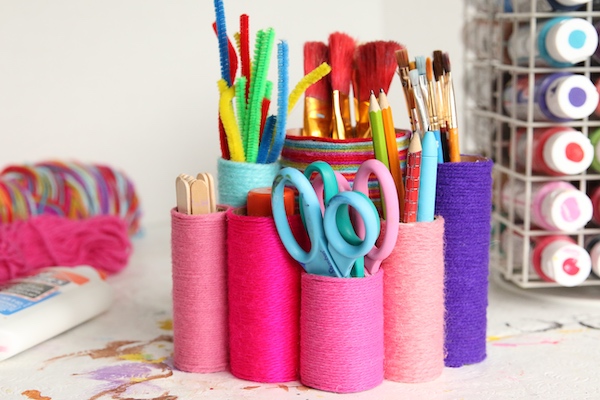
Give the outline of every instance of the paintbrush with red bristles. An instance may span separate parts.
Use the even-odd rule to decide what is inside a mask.
[[[331,137],[332,105],[332,95],[331,82],[329,74],[307,88],[305,92],[304,113],[304,121],[303,136],[327,137]],[[329,52],[327,44],[317,41],[310,41],[304,43],[304,71],[305,75],[311,72],[324,62],[329,63]]]
[[[371,135],[369,121],[369,100],[371,91],[378,92],[382,89],[387,93],[397,68],[396,51],[405,47],[394,41],[375,41],[362,44],[356,47],[354,62],[354,79],[353,84],[355,96],[356,126],[356,137],[368,137]]]
[[[332,93],[332,102],[333,106],[332,115],[332,137],[335,139],[344,139],[352,136],[351,106],[350,103],[350,93],[352,85],[352,78],[353,60],[356,43],[355,39],[345,33],[339,32],[333,32],[328,39],[330,72]]]

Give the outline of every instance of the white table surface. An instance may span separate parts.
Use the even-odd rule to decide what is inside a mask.
[[[74,400],[85,399],[299,399],[536,399],[599,399],[600,392],[600,288],[561,289],[531,292],[491,279],[489,297],[487,359],[479,364],[452,369],[446,368],[441,377],[432,382],[419,384],[404,384],[386,381],[376,388],[363,393],[340,395],[307,388],[296,382],[281,384],[264,384],[235,379],[230,373],[198,374],[176,371],[172,365],[170,225],[147,227],[143,236],[134,240],[134,253],[125,271],[108,279],[116,291],[115,302],[108,312],[10,359],[0,362],[0,399]]]

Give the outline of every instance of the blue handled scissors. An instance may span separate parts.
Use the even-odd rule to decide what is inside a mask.
[[[272,190],[272,204],[273,214],[277,230],[284,246],[291,256],[299,262],[308,273],[320,275],[340,277],[348,277],[356,260],[366,255],[373,247],[380,232],[380,223],[377,211],[371,200],[362,193],[348,191],[337,193],[330,198],[322,214],[320,202],[309,180],[299,170],[289,167],[280,170],[274,180]],[[302,249],[295,239],[291,231],[285,210],[283,195],[286,182],[298,188],[300,203],[306,228],[311,244],[310,250],[307,252]],[[360,218],[364,227],[364,237],[359,244],[352,244],[345,240],[340,231],[336,219],[337,211],[343,206],[351,206]]]
[[[355,175],[351,191],[363,193],[368,197],[370,176],[374,175],[379,184],[382,195],[381,199],[386,215],[386,229],[379,243],[379,247],[375,246],[365,255],[364,266],[367,274],[372,275],[378,271],[382,261],[390,255],[397,241],[399,224],[399,208],[396,187],[392,176],[390,172],[380,160],[370,159],[362,163]],[[338,224],[346,241],[353,244],[363,236],[365,228],[361,221],[354,218],[354,228],[349,230],[340,220],[341,216],[338,212]],[[327,190],[331,191],[331,183],[326,181],[324,173],[314,179],[312,183],[318,198],[326,202]],[[341,190],[347,190],[350,186],[347,180],[341,173],[335,172],[337,187]],[[359,262],[357,270],[352,272],[357,276],[361,276],[360,264]]]

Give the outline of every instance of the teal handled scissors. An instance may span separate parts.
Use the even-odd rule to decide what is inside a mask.
[[[284,246],[291,256],[299,262],[308,273],[320,275],[340,277],[348,277],[356,260],[366,255],[373,247],[380,232],[380,223],[377,211],[371,200],[362,193],[347,191],[337,193],[329,198],[322,213],[319,199],[309,180],[302,172],[289,166],[280,170],[274,180],[272,190],[272,204],[273,214],[277,230]],[[309,252],[304,251],[293,236],[285,211],[283,194],[286,184],[290,184],[298,188],[299,202],[303,214],[305,226],[311,243]],[[345,240],[341,233],[336,220],[339,208],[350,206],[361,219],[365,237],[357,244],[352,244]]]
[[[368,197],[370,176],[374,175],[380,187],[382,205],[385,211],[386,219],[386,229],[379,243],[379,247],[375,246],[365,255],[364,266],[367,274],[372,275],[378,271],[382,261],[390,255],[397,241],[399,224],[399,208],[396,187],[392,176],[390,172],[380,160],[370,159],[362,163],[355,175],[351,191],[363,193]],[[313,179],[312,183],[318,198],[326,204],[328,193],[333,191],[331,182],[328,174],[321,173]],[[364,234],[364,226],[360,220],[356,220],[353,229],[349,230],[341,219],[343,214],[338,213],[338,223],[345,239],[350,243],[356,243]],[[340,190],[347,190],[351,186],[342,174],[335,172],[337,183],[336,187]],[[359,277],[365,272],[360,270],[361,263],[357,263],[356,270],[352,273]],[[323,165],[318,168],[323,169]]]

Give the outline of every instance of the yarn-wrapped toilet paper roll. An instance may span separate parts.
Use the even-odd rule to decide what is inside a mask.
[[[445,363],[446,367],[456,367],[481,362],[486,356],[487,305],[492,202],[492,172],[493,162],[487,158],[463,155],[461,162],[438,164],[436,203],[436,214],[444,218],[445,222],[444,234],[445,246],[444,256],[445,268],[445,348],[446,352]]]
[[[241,207],[246,205],[248,192],[253,189],[265,187],[271,187],[275,176],[281,167],[278,162],[266,164],[243,162],[239,162],[218,158],[217,171],[218,201],[220,204],[227,205],[234,207]]]
[[[173,296],[173,328],[174,366],[181,371],[205,373],[224,371],[228,366],[227,262],[226,243],[227,235],[226,212],[220,206],[219,212],[206,214],[190,215],[178,212],[175,208],[171,210],[171,231]]]
[[[390,256],[381,265],[385,272],[384,281],[384,315],[385,379],[400,382],[410,383],[431,381],[440,376],[444,367],[444,218],[438,217],[432,222],[403,223],[399,225],[398,239]]]

